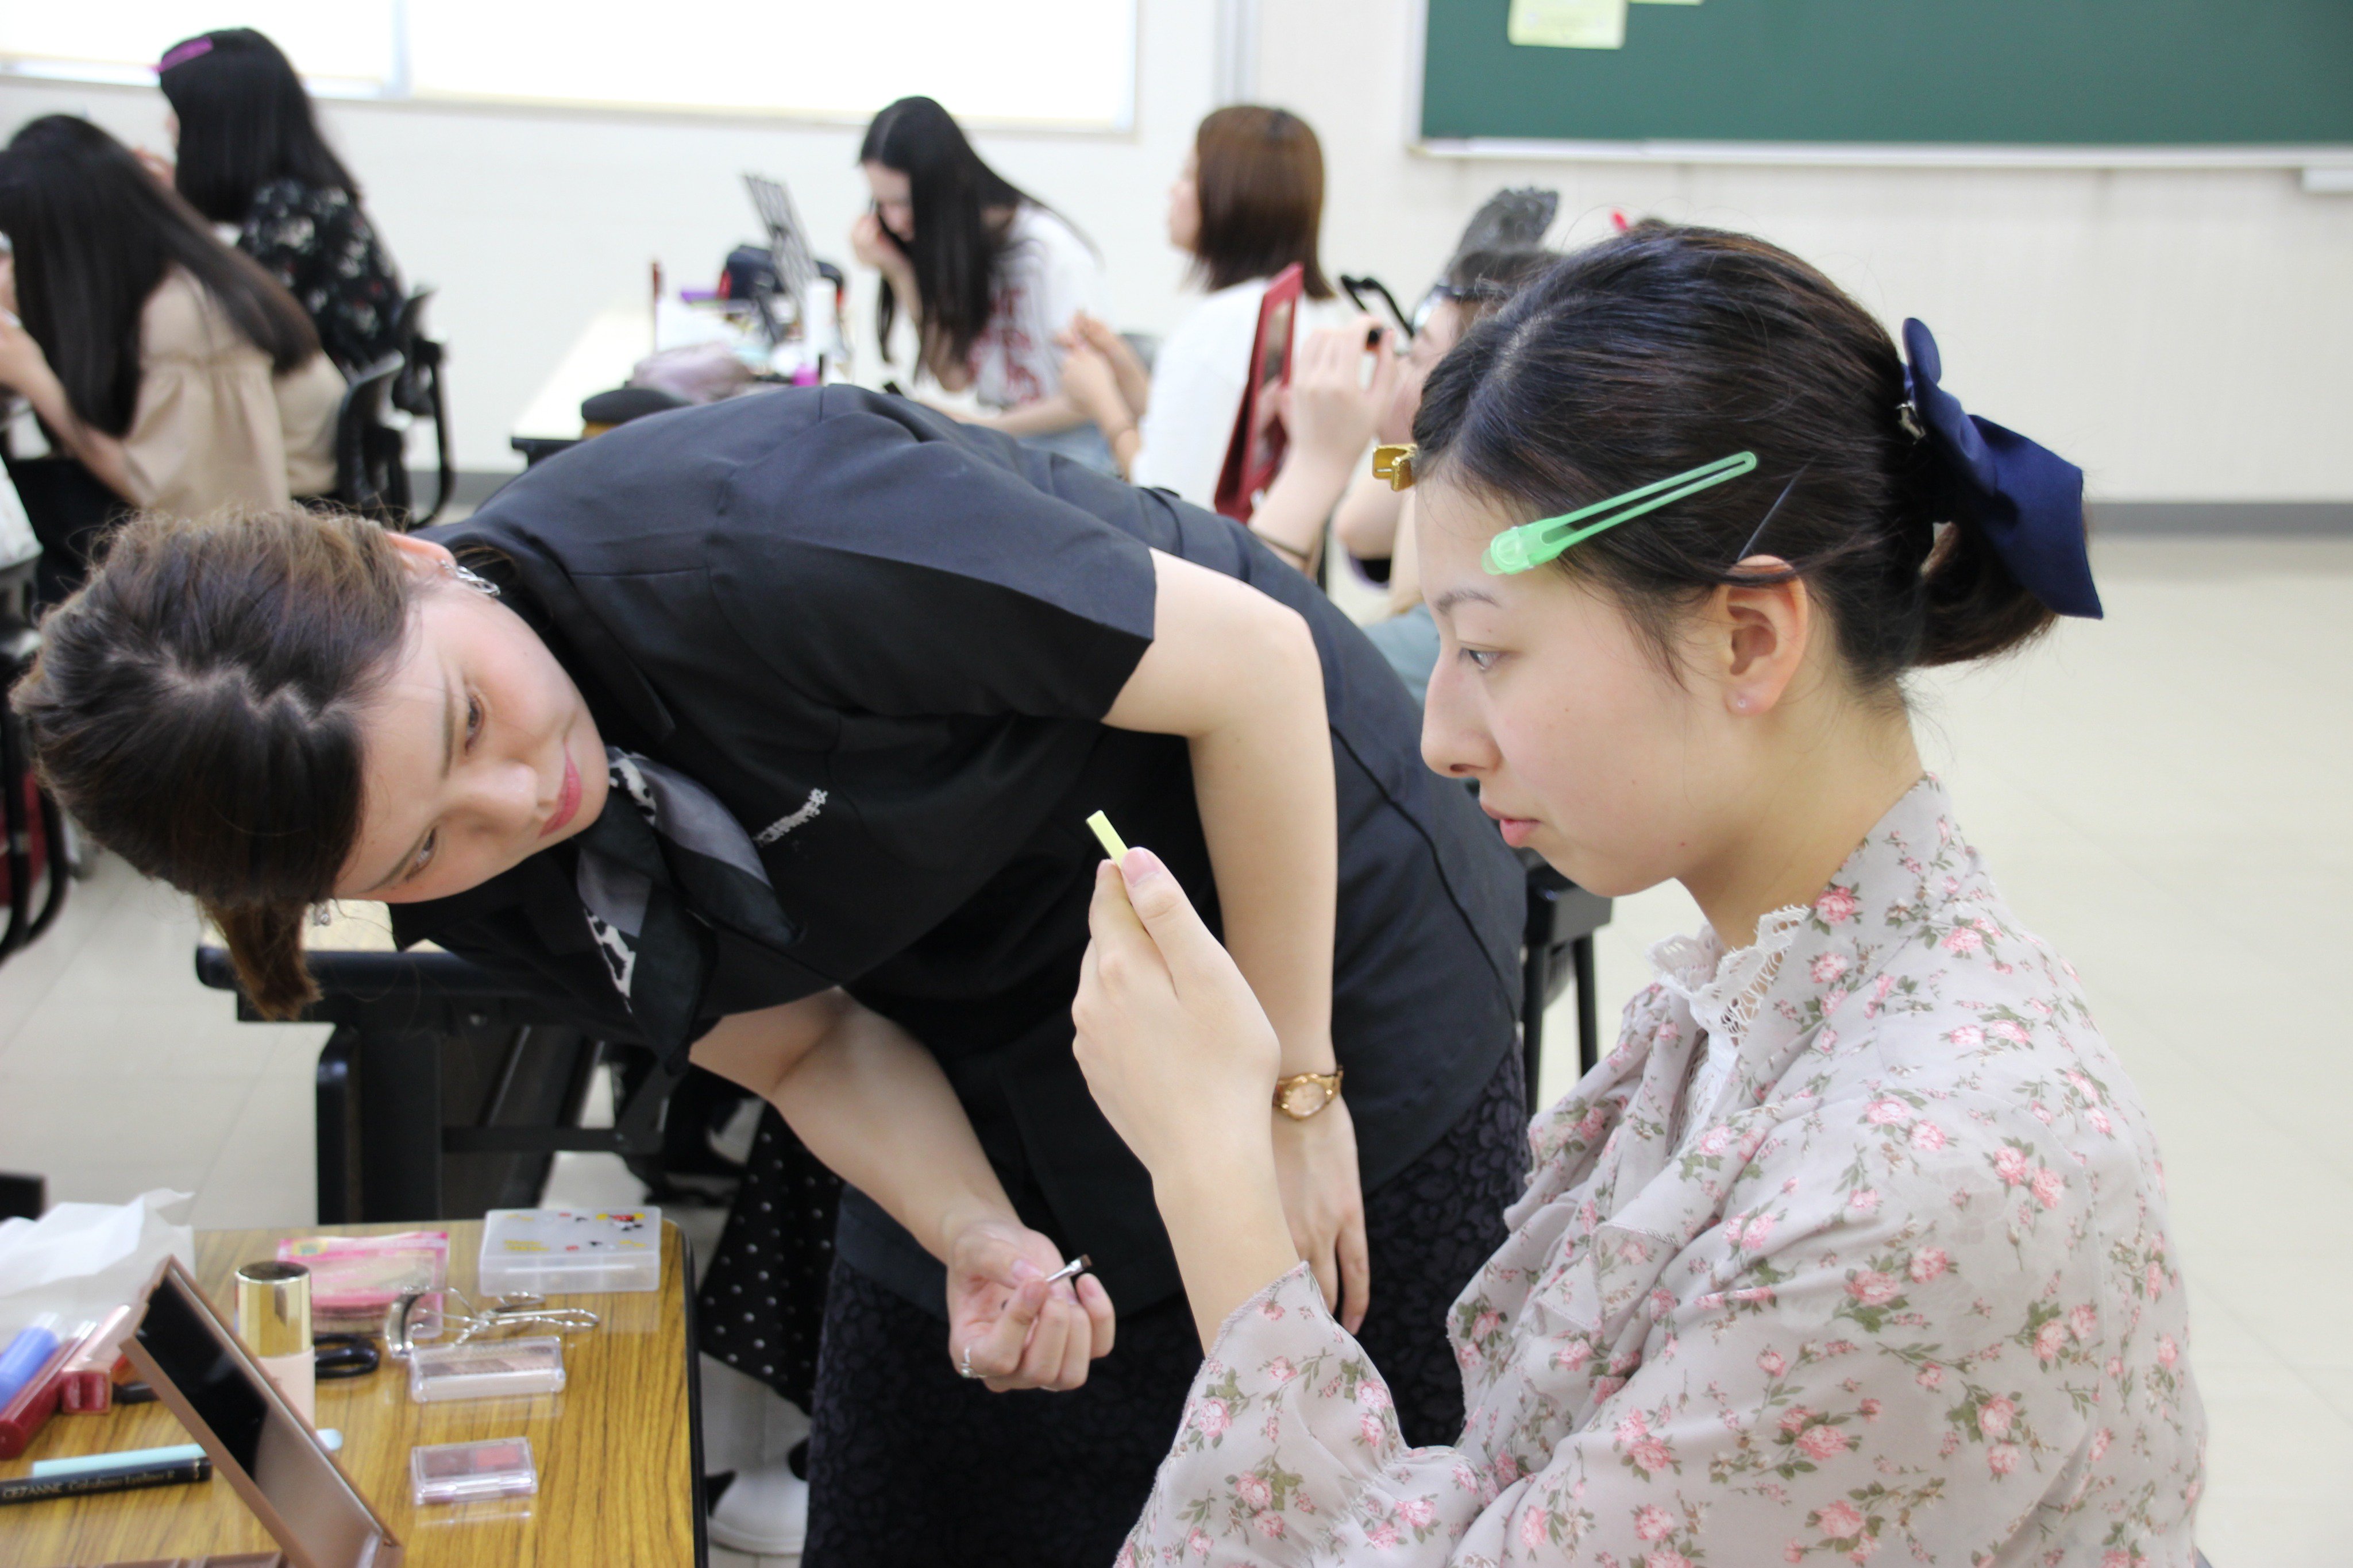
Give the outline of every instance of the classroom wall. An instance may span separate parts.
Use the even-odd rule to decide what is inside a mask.
[[[2353,465],[2343,460],[2353,408],[2341,368],[2353,359],[2353,197],[2306,195],[2286,171],[2117,172],[1689,166],[1433,160],[1405,150],[1411,0],[1144,0],[1138,127],[1126,137],[980,134],[982,152],[1014,179],[1069,213],[1104,251],[1121,325],[1163,332],[1182,314],[1182,262],[1163,239],[1164,193],[1198,121],[1237,71],[1319,128],[1330,168],[1324,248],[1328,270],[1373,271],[1407,297],[1426,283],[1472,209],[1500,184],[1557,187],[1569,240],[1606,233],[1609,208],[1755,229],[1815,259],[1891,321],[1916,313],[1939,333],[1950,385],[1970,407],[2030,432],[2084,464],[2095,496],[2124,500],[2353,501]],[[515,415],[596,310],[643,291],[649,258],[664,259],[673,281],[707,278],[729,246],[758,234],[737,176],[750,169],[786,178],[827,254],[847,260],[846,227],[864,203],[854,127],[343,102],[324,110],[407,275],[441,286],[433,321],[448,342],[459,466],[477,470],[516,466],[505,440]],[[0,79],[0,129],[52,110],[84,111],[126,139],[162,145],[163,100],[154,92]],[[1220,40],[1220,13],[1255,25],[1255,51]],[[860,279],[859,319],[870,315],[871,279]]]

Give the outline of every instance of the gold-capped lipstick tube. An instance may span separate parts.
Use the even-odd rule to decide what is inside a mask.
[[[236,1275],[238,1334],[304,1421],[315,1425],[315,1364],[311,1325],[310,1273],[303,1265],[270,1260],[241,1265]]]

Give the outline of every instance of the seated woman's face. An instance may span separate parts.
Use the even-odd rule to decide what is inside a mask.
[[[1439,477],[1417,486],[1416,542],[1423,592],[1440,636],[1440,655],[1429,684],[1422,742],[1425,762],[1440,774],[1476,782],[1481,804],[1511,846],[1532,847],[1577,883],[1604,896],[1624,896],[1682,874],[1708,825],[1703,804],[1721,795],[1724,718],[1698,683],[1678,680],[1618,605],[1604,593],[1548,566],[1507,576],[1487,574],[1481,558],[1497,531],[1525,520]]]
[[[362,711],[364,799],[361,832],[333,890],[335,898],[410,902],[446,897],[472,889],[592,824],[604,805],[608,785],[604,743],[576,686],[533,628],[496,599],[457,580],[440,546],[405,536],[392,536],[425,584],[390,676]]]
[[[871,160],[861,164],[880,221],[887,230],[902,243],[913,242],[915,231],[915,218],[910,178],[904,174]]]

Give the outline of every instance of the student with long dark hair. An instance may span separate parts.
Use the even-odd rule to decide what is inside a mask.
[[[972,392],[985,412],[973,420],[1107,469],[1111,460],[1090,424],[1062,391],[1059,338],[1081,314],[1106,309],[1103,265],[1091,245],[1060,216],[1013,185],[982,160],[951,114],[929,97],[909,97],[889,105],[870,123],[858,155],[875,204],[852,230],[857,258],[882,273],[875,328],[885,354],[902,310],[912,315],[919,366],[950,393]]]
[[[1524,877],[1462,792],[1419,765],[1413,710],[1362,637],[1314,586],[1228,521],[881,395],[841,387],[778,391],[636,422],[538,466],[464,521],[403,536],[350,519],[287,512],[228,525],[140,520],[119,534],[90,585],[47,620],[38,668],[15,695],[47,777],[97,839],[207,905],[257,1005],[280,1015],[305,999],[304,913],[333,896],[387,900],[399,941],[434,940],[546,996],[592,1028],[700,1063],[761,1094],[847,1183],[815,1378],[807,1563],[1107,1563],[1142,1504],[1199,1349],[1144,1174],[1089,1100],[1070,1048],[1098,811],[1159,848],[1216,919],[1285,1031],[1287,1061],[1261,1100],[1308,1257],[1335,1310],[1390,1363],[1408,1429],[1438,1441],[1461,1417],[1440,1309],[1494,1244],[1526,1163],[1515,1024]],[[729,1312],[745,1325],[776,1312],[778,1226],[737,1209]],[[1049,1287],[1046,1275],[1083,1252],[1092,1274]]]
[[[1271,279],[1293,263],[1303,267],[1304,306],[1293,318],[1295,342],[1342,320],[1318,255],[1324,174],[1319,139],[1306,121],[1281,108],[1235,104],[1214,111],[1200,121],[1192,149],[1168,193],[1167,238],[1193,258],[1192,276],[1208,292],[1161,344],[1148,374],[1126,341],[1092,315],[1082,322],[1066,373],[1073,395],[1102,430],[1124,472],[1136,483],[1168,488],[1198,505],[1210,506],[1243,394],[1261,299]]]
[[[319,131],[311,101],[289,59],[267,36],[248,27],[195,35],[167,50],[156,68],[160,87],[172,106],[177,148],[172,178],[182,195],[208,220],[237,228],[237,245],[280,281],[310,313],[327,355],[349,376],[396,351],[403,291],[398,275],[363,207],[361,187]]]
[[[1422,731],[1430,765],[1474,786],[1503,837],[1605,895],[1679,880],[1708,923],[1652,951],[1656,981],[1628,1005],[1618,1046],[1531,1129],[1535,1175],[1507,1215],[1513,1234],[1448,1312],[1469,1418],[1448,1443],[1398,1431],[1380,1354],[1350,1336],[1293,1268],[1254,1102],[1273,1068],[1270,1034],[1247,984],[1148,848],[1101,869],[1077,1013],[1079,1058],[1099,1102],[1151,1173],[1208,1356],[1142,1521],[1117,1563],[1551,1565],[1845,1562],[2190,1565],[2206,1426],[2188,1363],[2186,1295],[2150,1121],[2071,968],[2010,907],[1915,746],[1903,684],[1908,671],[2000,656],[2068,616],[2097,616],[2077,468],[2020,435],[1963,412],[1926,327],[1906,321],[1903,344],[1812,267],[1747,236],[1648,224],[1566,259],[1467,336],[1431,373],[1414,427],[1421,577],[1444,639]]]
[[[85,120],[55,114],[27,123],[0,154],[0,228],[13,243],[13,275],[0,323],[0,384],[28,399],[53,444],[115,497],[160,511],[194,515],[233,505],[264,510],[333,489],[332,426],[343,384],[300,306],[250,259],[221,244],[184,200],[154,180],[127,148]],[[76,540],[48,537],[43,542],[73,554]]]

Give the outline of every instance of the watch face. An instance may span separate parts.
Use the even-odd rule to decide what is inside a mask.
[[[1323,1107],[1329,1096],[1328,1088],[1320,1082],[1304,1081],[1290,1085],[1284,1089],[1283,1107],[1287,1113],[1296,1118],[1303,1118],[1313,1114]]]

